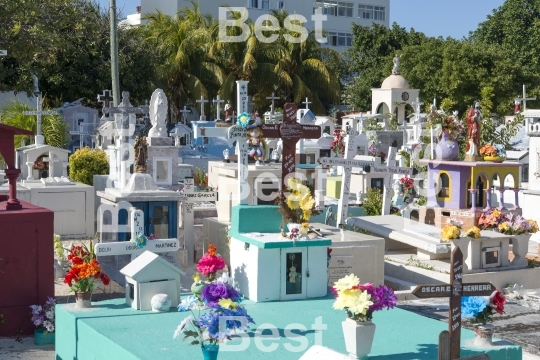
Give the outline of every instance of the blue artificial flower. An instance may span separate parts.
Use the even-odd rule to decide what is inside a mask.
[[[195,324],[200,328],[208,331],[208,334],[211,339],[220,340],[225,340],[233,334],[233,330],[247,330],[249,322],[250,323],[256,324],[247,313],[246,309],[241,306],[236,306],[235,310],[222,308],[220,307],[212,309],[208,312],[200,316],[195,320]],[[224,328],[220,328],[220,318],[221,316],[233,317],[222,320]]]
[[[251,119],[249,115],[245,112],[242,113],[237,116],[237,124],[243,128],[247,128]]]
[[[461,298],[462,313],[462,317],[468,318],[471,317],[475,317],[481,312],[485,309],[488,303],[484,297],[478,296],[465,296]]]
[[[137,238],[130,240],[133,242],[137,245],[138,248],[143,248],[147,243],[147,238],[143,233],[139,233],[136,237]]]
[[[177,307],[179,312],[184,312],[189,311],[195,308],[198,304],[198,300],[196,296],[191,295],[182,300],[182,302]]]
[[[507,155],[506,156],[506,151],[503,145],[497,144],[493,146],[497,151],[499,157],[501,157],[505,158]]]

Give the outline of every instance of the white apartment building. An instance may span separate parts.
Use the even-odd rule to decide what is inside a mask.
[[[210,13],[214,18],[218,18],[220,6],[243,7],[247,8],[249,12],[249,18],[254,21],[260,16],[268,13],[272,10],[284,9],[290,14],[297,14],[302,15],[309,21],[303,25],[309,30],[314,30],[314,23],[311,18],[317,8],[322,8],[323,14],[327,15],[327,20],[323,24],[323,28],[328,34],[328,41],[327,46],[331,46],[338,51],[342,52],[352,45],[352,36],[351,29],[353,23],[369,27],[373,22],[389,27],[390,0],[353,0],[341,1],[319,0],[198,0],[202,13]],[[145,14],[154,12],[158,9],[164,13],[172,16],[176,14],[179,9],[191,6],[191,0],[141,0],[140,14],[143,18]]]

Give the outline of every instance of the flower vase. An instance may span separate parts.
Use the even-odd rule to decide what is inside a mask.
[[[53,332],[46,332],[46,329],[42,328],[41,328],[34,330],[34,341],[36,345],[44,345],[55,344],[55,333]]]
[[[78,291],[76,292],[75,293],[75,301],[76,299],[75,306],[77,308],[92,308],[91,299],[92,292],[90,291]]]
[[[474,341],[474,345],[478,347],[487,347],[492,345],[492,341],[493,331],[494,329],[492,324],[488,324],[482,325],[476,324],[478,325],[474,325],[475,336]]]
[[[370,321],[355,321],[352,319],[348,318],[342,322],[342,326],[346,348],[347,351],[353,359],[367,359],[367,355],[371,352],[376,327],[377,326]]]
[[[528,247],[529,241],[532,235],[533,234],[521,234],[519,235],[514,235],[512,238],[512,250],[514,257],[511,263],[512,266],[528,266],[528,261],[526,257],[528,251]]]
[[[211,344],[204,344],[202,345],[203,359],[206,360],[217,360],[217,358],[219,350],[219,345]]]
[[[300,230],[301,226],[301,224],[295,223],[288,223],[287,225],[289,232],[292,232],[293,228],[294,229]]]
[[[492,162],[497,163],[501,163],[505,161],[506,159],[506,157],[492,156],[484,156],[484,161]]]
[[[194,282],[191,287],[191,292],[192,290],[193,295],[197,297],[199,306],[200,305],[203,305],[202,298],[202,290],[206,284],[205,282]]]
[[[456,139],[450,140],[450,133],[447,131],[443,131],[441,138],[435,148],[436,158],[439,160],[452,161],[457,159],[459,155],[459,147]]]

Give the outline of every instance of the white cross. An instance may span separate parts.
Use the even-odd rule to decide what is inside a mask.
[[[421,111],[421,106],[425,104],[422,101],[421,103],[418,96],[416,99],[416,101],[412,102],[413,107],[414,105],[415,111],[415,115],[416,117],[415,122],[418,122],[419,120],[420,115]]]
[[[249,112],[248,111],[248,85],[249,81],[239,80],[240,81],[236,81],[237,85],[237,106],[238,114],[245,113]]]
[[[186,114],[191,113],[191,110],[188,110],[186,106],[184,104],[184,109],[179,111],[181,113],[182,113],[183,122],[186,126],[186,122],[187,118]]]
[[[430,148],[430,159],[433,160],[434,158],[435,149],[434,148],[434,127],[432,124],[430,127],[430,139],[431,137],[430,143],[431,141]],[[431,112],[437,112],[437,106],[436,108],[437,101],[436,103],[436,98],[434,98],[432,107],[431,108]]]
[[[523,85],[523,97],[521,98],[516,98],[515,101],[522,101],[523,103],[523,111],[527,110],[526,109],[526,104],[527,100],[531,100],[532,101],[536,100],[536,96],[535,98],[527,98],[526,95],[526,85]]]
[[[271,97],[267,97],[265,98],[272,101],[271,106],[271,116],[275,115],[274,114],[275,108],[275,100],[279,100],[280,98],[275,96],[275,94],[276,93],[272,92],[272,96]]]
[[[202,95],[201,94],[201,99],[196,101],[196,102],[201,103],[201,113],[200,120],[206,120],[206,118],[204,114],[204,104],[209,102],[209,100],[205,100],[204,96]]]
[[[403,130],[403,144],[402,148],[405,149],[407,144],[408,144],[408,135],[407,130],[412,129],[410,130],[414,129],[414,127],[407,124],[406,121],[403,121],[403,124],[400,126],[398,126],[398,130]]]
[[[415,175],[416,171],[417,170],[413,168],[401,167],[395,165],[396,160],[397,148],[392,145],[389,149],[387,160],[387,166],[372,166],[369,172],[385,174],[384,186],[383,201],[382,215],[386,215],[390,214],[390,208],[392,193],[392,189],[393,175]]]
[[[38,88],[36,83],[37,100],[37,111],[23,111],[23,115],[37,115],[37,133],[35,137],[35,145],[37,146],[44,145],[44,138],[42,135],[42,115],[58,115],[58,112],[54,110],[50,111],[42,111],[42,95]],[[36,82],[37,84],[37,79]]]
[[[220,104],[225,102],[225,101],[221,99],[219,94],[218,94],[216,99],[214,100],[213,101],[214,104],[217,104],[217,113],[216,120],[220,120],[220,110],[221,112]]]
[[[217,193],[213,191],[207,192],[194,192],[194,180],[191,176],[184,179],[184,186],[183,193],[187,198],[187,200],[182,202],[181,221],[181,226],[184,230],[184,241],[185,247],[188,253],[188,259],[193,259],[194,255],[194,214],[193,207],[196,202],[213,202],[217,201]]]
[[[308,101],[308,97],[307,96],[305,102],[303,102],[301,103],[306,105],[306,110],[309,110],[309,104],[313,103]]]

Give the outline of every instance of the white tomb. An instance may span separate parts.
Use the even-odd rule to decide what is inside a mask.
[[[37,146],[33,144],[16,149],[16,164],[17,168],[21,169],[21,173],[20,178],[24,184],[28,182],[40,182],[41,177],[68,177],[67,171],[69,150],[58,148],[52,146],[46,145]]]
[[[157,294],[167,294],[171,300],[171,307],[177,307],[180,301],[181,279],[181,275],[185,275],[184,272],[153,252],[145,251],[145,252],[119,271],[125,276],[125,286],[126,304],[137,310],[152,310],[151,301],[152,297]]]

